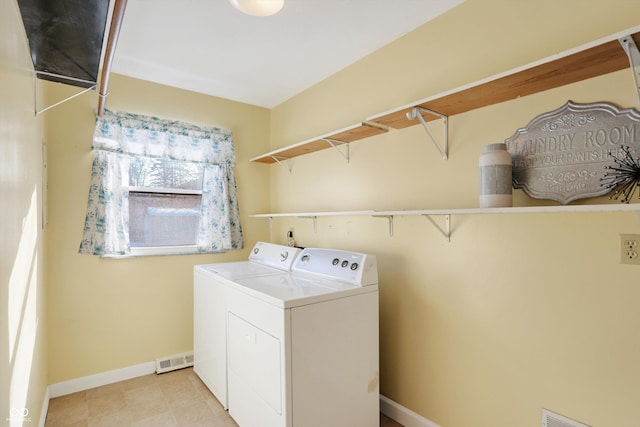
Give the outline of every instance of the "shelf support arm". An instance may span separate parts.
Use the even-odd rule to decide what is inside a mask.
[[[332,147],[336,149],[346,160],[348,164],[350,160],[350,152],[349,143],[341,141],[328,138],[322,138],[322,140],[326,142]],[[345,146],[345,151],[343,151],[338,147],[342,147],[340,146]]]
[[[288,157],[278,156],[272,155],[271,158],[281,166],[287,169],[290,175],[291,173],[292,175],[293,163],[293,159]],[[285,164],[283,161],[286,161],[286,166]]]
[[[394,216],[392,215],[372,215],[372,217],[379,218],[384,218],[388,220],[388,229],[389,237],[393,237],[394,233]]]
[[[447,240],[449,243],[450,241],[450,237],[451,233],[450,226],[450,214],[446,214],[445,216],[444,214],[444,227],[442,227],[433,219],[431,215],[422,215],[431,222],[437,229]]]
[[[317,216],[299,216],[299,218],[306,219],[310,219],[313,221],[313,225],[314,233],[317,233]]]
[[[406,113],[407,119],[411,120],[418,119],[427,132],[434,144],[441,154],[444,160],[448,160],[448,117],[442,114],[422,107],[416,106],[410,111]],[[443,119],[444,131],[444,139],[442,147],[438,140],[432,132],[421,113],[426,113],[437,116]]]
[[[619,41],[626,53],[629,58],[631,70],[633,75],[634,85],[635,85],[638,105],[640,105],[640,52],[631,35],[620,38]]]
[[[33,75],[34,91],[34,109],[35,117],[49,110],[75,98],[85,93],[96,89],[97,85],[93,82],[86,80],[80,79],[64,76],[57,74],[40,71],[35,71]],[[79,82],[85,84],[89,84],[90,86],[77,93],[44,108],[38,111],[37,102],[38,97],[37,84],[37,75],[45,75],[53,77],[61,77],[67,80],[71,80]]]

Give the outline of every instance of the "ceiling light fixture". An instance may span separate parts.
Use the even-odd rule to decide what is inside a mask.
[[[278,13],[282,8],[284,4],[284,0],[229,0],[234,7],[244,13],[255,16],[269,16]]]

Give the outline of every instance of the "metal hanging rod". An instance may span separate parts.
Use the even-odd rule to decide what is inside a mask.
[[[117,43],[127,4],[127,0],[115,0],[112,15],[108,37],[106,43],[100,82],[99,96],[97,110],[97,115],[102,116],[105,110],[106,98],[108,95],[108,89],[110,73]]]
[[[36,77],[40,75],[45,76],[76,82],[81,83],[87,86],[93,86],[97,85],[95,81],[77,78],[54,73],[43,71],[35,71]]]
[[[434,144],[441,154],[444,160],[448,160],[448,117],[442,114],[422,107],[417,106],[412,108],[412,110],[406,113],[407,119],[412,120],[418,119],[427,132]],[[443,119],[444,133],[444,137],[443,146],[441,146],[438,140],[434,135],[421,114],[426,113],[437,116]]]

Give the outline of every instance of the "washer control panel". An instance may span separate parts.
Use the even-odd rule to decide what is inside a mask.
[[[328,278],[347,282],[362,286],[377,284],[377,265],[375,256],[367,254],[330,249],[316,248],[306,248],[302,252],[292,267],[292,271],[316,274]]]

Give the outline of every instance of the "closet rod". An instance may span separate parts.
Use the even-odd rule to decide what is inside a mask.
[[[107,43],[106,44],[104,60],[101,74],[99,96],[98,102],[97,115],[101,117],[104,112],[106,99],[108,95],[108,88],[110,71],[121,26],[127,4],[127,0],[115,0]]]

